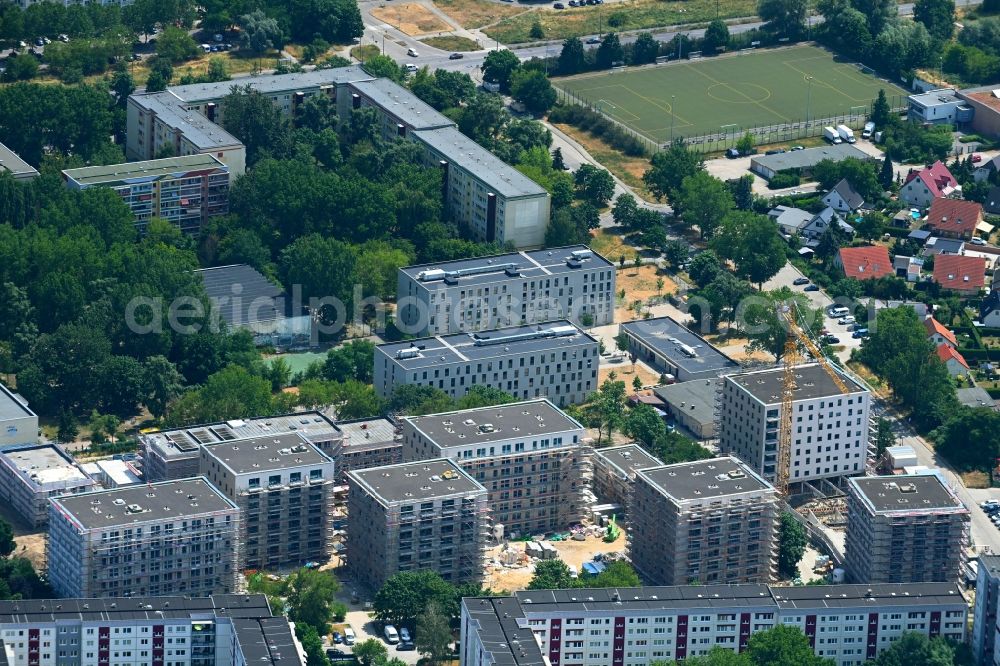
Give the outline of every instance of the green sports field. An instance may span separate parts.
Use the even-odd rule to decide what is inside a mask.
[[[766,50],[632,69],[583,75],[557,80],[557,86],[640,133],[660,143],[670,140],[672,122],[674,138],[721,134],[734,134],[753,127],[800,124],[808,117],[811,121],[863,114],[883,87],[892,106],[901,105],[906,93],[900,88],[862,72],[856,64],[836,61],[830,52],[812,46],[800,46],[783,49]]]

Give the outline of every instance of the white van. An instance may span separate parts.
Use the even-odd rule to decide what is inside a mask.
[[[405,70],[410,73],[414,73],[418,71],[418,68],[416,64],[410,63],[406,63],[404,66]]]
[[[343,631],[344,639],[344,643],[349,646],[354,645],[356,640],[356,636],[351,627],[346,627]]]
[[[839,306],[835,307],[828,308],[828,316],[832,318],[838,318],[843,317],[850,314],[850,309],[844,306]]]
[[[407,55],[411,57],[419,57],[418,52],[413,48],[409,48],[407,52]]]
[[[399,643],[399,635],[397,631],[393,625],[387,624],[385,627],[383,632],[386,642],[392,645]]]

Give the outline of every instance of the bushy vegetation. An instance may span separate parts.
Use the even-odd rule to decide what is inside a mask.
[[[646,147],[642,141],[613,122],[600,113],[586,107],[574,104],[565,104],[557,106],[550,111],[548,118],[549,122],[570,124],[583,130],[600,139],[629,156],[643,156],[647,154]]]

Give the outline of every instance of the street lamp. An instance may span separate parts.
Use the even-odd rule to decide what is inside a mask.
[[[807,95],[806,108],[805,119],[806,125],[808,128],[810,111],[811,93],[811,87],[813,80],[813,76],[806,76],[807,86]]]
[[[670,136],[670,140],[671,144],[673,143],[674,121],[675,113],[674,108],[676,96],[671,94],[671,113]]]

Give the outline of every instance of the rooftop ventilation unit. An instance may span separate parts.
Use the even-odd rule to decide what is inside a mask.
[[[485,346],[540,339],[571,336],[577,334],[577,329],[572,326],[559,326],[553,328],[536,331],[505,336],[489,337],[484,337],[479,334],[474,334],[474,342],[475,346]]]
[[[395,356],[398,359],[407,359],[419,357],[420,352],[419,348],[412,347],[408,348],[397,350]]]
[[[427,282],[441,280],[448,282],[453,282],[463,277],[488,273],[493,273],[502,271],[516,275],[518,267],[516,263],[504,263],[506,264],[487,265],[446,271],[442,269],[432,269],[421,272],[417,274],[417,279],[423,282]]]
[[[689,357],[694,358],[698,357],[697,351],[692,347],[688,345],[682,343],[678,345],[678,346],[682,353]]]

